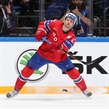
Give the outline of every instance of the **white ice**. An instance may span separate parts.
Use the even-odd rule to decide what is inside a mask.
[[[72,94],[74,95],[68,94],[59,94],[55,95],[57,94],[52,95],[54,94],[48,95],[38,94],[34,95],[19,94],[18,95],[12,98],[8,98],[8,100],[5,95],[0,95],[0,109],[109,109],[109,94],[96,94],[91,97],[86,97],[82,94]]]

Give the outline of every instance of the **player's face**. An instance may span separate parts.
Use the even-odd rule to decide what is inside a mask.
[[[64,28],[64,31],[68,31],[72,28],[74,24],[74,20],[70,19],[71,18],[66,18],[64,22],[64,26],[63,24]]]

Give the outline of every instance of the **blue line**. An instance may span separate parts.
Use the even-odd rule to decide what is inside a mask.
[[[37,40],[33,37],[0,37],[0,42],[37,42]],[[87,37],[85,38],[81,37],[77,37],[77,42],[109,42],[109,37]]]

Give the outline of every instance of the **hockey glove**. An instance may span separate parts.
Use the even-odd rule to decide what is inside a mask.
[[[43,28],[39,28],[35,33],[34,35],[37,40],[40,41],[42,40],[42,37],[46,36],[46,32]]]
[[[58,47],[61,47],[61,44],[57,42],[53,42],[51,45],[51,49],[55,49],[54,50],[58,49]]]

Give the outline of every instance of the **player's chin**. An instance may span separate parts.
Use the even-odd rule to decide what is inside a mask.
[[[69,31],[72,27],[68,25],[65,25],[66,30]]]
[[[66,29],[68,30],[68,31],[72,28],[70,27]]]
[[[72,28],[68,26],[67,27],[66,25],[66,29],[69,30]]]

